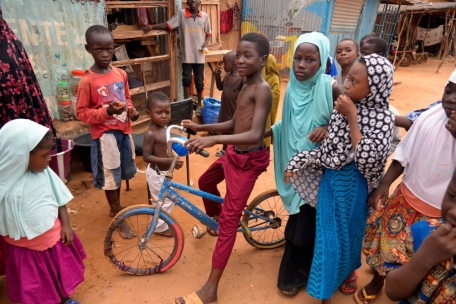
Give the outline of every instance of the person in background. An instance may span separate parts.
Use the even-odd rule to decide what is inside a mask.
[[[204,70],[205,60],[204,51],[208,44],[212,35],[209,17],[206,13],[198,9],[202,0],[187,0],[188,8],[180,10],[167,22],[145,27],[143,29],[146,33],[152,29],[168,30],[171,31],[180,28],[181,32],[181,46],[180,50],[182,55],[182,83],[184,90],[184,98],[190,98],[190,88],[192,80],[192,70],[194,76],[197,93],[197,105],[195,114],[202,117],[203,99],[202,93],[204,88]]]
[[[224,55],[223,61],[226,74],[222,82],[221,77],[221,67],[217,66],[214,72],[218,90],[223,91],[221,97],[221,106],[218,121],[220,123],[231,120],[235,112],[237,99],[240,92],[245,83],[245,78],[240,76],[236,64],[236,51],[231,51]],[[226,152],[227,145],[224,144],[221,150],[216,153],[217,157],[223,156]]]
[[[272,100],[272,106],[266,122],[266,130],[270,129],[272,125],[275,125],[280,99],[280,89],[281,91],[280,82],[280,75],[277,68],[276,62],[276,58],[271,54],[269,54],[268,59],[266,65],[263,70],[262,75],[265,80],[269,85],[271,89],[273,99]],[[267,137],[265,140],[266,147],[270,150],[271,141],[271,137]]]
[[[342,91],[344,90],[347,76],[350,69],[356,61],[358,59],[359,55],[358,45],[356,41],[352,39],[342,39],[336,46],[336,55],[335,55],[337,63],[341,66],[341,72],[336,76],[334,78]]]

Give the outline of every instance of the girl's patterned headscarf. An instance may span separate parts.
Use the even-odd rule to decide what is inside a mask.
[[[356,103],[358,123],[363,136],[353,152],[349,124],[347,118],[335,110],[333,111],[327,136],[320,147],[313,150],[297,153],[292,157],[286,170],[292,172],[299,171],[297,178],[290,179],[295,190],[310,204],[316,207],[319,184],[324,167],[334,169],[339,169],[354,160],[357,167],[367,180],[370,190],[377,187],[380,177],[383,172],[392,140],[395,117],[388,109],[393,80],[394,68],[387,59],[376,54],[372,54],[364,57],[359,61],[365,64],[367,68],[370,93],[360,101]]]

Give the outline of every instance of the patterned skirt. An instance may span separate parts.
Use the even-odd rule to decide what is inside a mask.
[[[392,251],[397,245],[405,228],[410,226],[414,223],[423,220],[427,220],[429,217],[417,211],[407,203],[399,185],[394,192],[388,199],[384,207],[375,211],[373,215],[368,219],[364,238],[363,249],[367,256],[366,261],[368,265],[378,272],[381,276],[385,276],[392,268],[384,264],[394,263],[396,258]]]

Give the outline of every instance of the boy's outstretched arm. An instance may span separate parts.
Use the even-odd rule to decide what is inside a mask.
[[[269,86],[265,81],[255,87],[253,94],[253,98],[255,101],[255,106],[253,115],[249,130],[241,133],[229,135],[222,135],[207,137],[192,138],[185,144],[189,147],[189,151],[198,153],[202,149],[206,147],[210,147],[216,144],[249,145],[262,142],[264,138],[266,120],[272,105],[272,94]],[[236,111],[233,117],[233,123],[236,117]],[[213,129],[206,131],[211,131],[220,132]],[[243,123],[250,123],[248,122],[240,122]]]
[[[232,119],[221,123],[211,124],[202,124],[204,125],[197,124],[190,120],[183,120],[181,123],[182,126],[186,128],[190,129],[196,132],[214,132],[221,133],[230,132],[234,131],[234,118],[236,114],[234,114]]]
[[[160,23],[158,24],[152,25],[148,25],[141,28],[144,32],[144,33],[148,33],[150,30],[154,29],[161,30],[165,30],[169,31],[169,27],[165,24],[167,23]]]

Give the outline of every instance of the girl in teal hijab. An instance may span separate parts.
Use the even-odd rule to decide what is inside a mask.
[[[69,298],[77,286],[84,278],[84,267],[83,260],[86,256],[80,240],[72,230],[67,212],[66,205],[73,197],[68,189],[59,178],[48,166],[50,159],[50,152],[53,146],[53,136],[48,128],[26,119],[15,119],[5,124],[0,130],[0,235],[6,239],[6,288],[10,300],[15,303],[63,303],[74,304],[79,302]]]
[[[284,97],[282,115],[282,120],[272,126],[272,132],[274,148],[274,164],[276,185],[284,206],[290,215],[285,231],[286,245],[279,272],[278,287],[284,294],[295,295],[301,287],[306,285],[312,261],[315,236],[315,219],[316,213],[315,206],[311,206],[305,202],[291,185],[284,183],[283,173],[287,166],[290,158],[297,152],[314,149],[326,135],[328,125],[333,108],[333,101],[340,95],[340,90],[329,75],[325,74],[327,60],[330,49],[329,39],[320,33],[314,32],[301,35],[294,46],[293,65]]]

